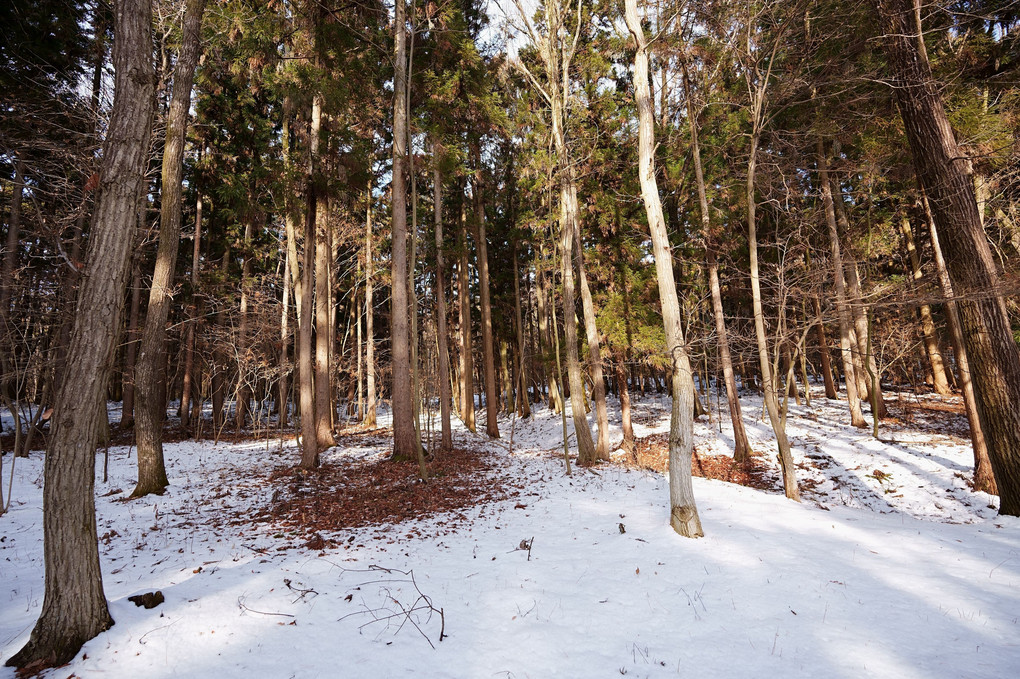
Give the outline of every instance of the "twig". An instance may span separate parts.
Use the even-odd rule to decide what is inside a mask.
[[[263,615],[272,616],[276,616],[294,618],[295,616],[291,614],[282,613],[274,612],[265,612],[256,610],[246,606],[241,599],[244,597],[238,597],[238,603],[239,607],[244,611]]]

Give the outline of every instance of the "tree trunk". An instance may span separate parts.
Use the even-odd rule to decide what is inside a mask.
[[[183,428],[189,429],[191,424],[190,408],[194,390],[196,392],[199,380],[195,379],[195,357],[196,325],[198,321],[197,307],[199,291],[199,284],[203,201],[200,195],[196,202],[195,230],[193,241],[191,276],[192,302],[190,306],[185,337],[185,351],[184,370],[181,401],[181,423]],[[198,401],[196,393],[193,397]]]
[[[577,268],[588,347],[592,381],[592,399],[595,405],[597,429],[596,454],[598,459],[609,461],[608,413],[606,403],[606,392],[601,353],[601,343],[596,323],[596,312],[587,279],[584,263],[582,242],[580,236],[580,221],[578,216],[574,223],[574,261]]]
[[[935,326],[930,306],[927,302],[920,305],[919,312],[923,342],[932,374],[934,391],[941,395],[949,395],[951,391],[945,368],[945,363],[939,348]],[[910,216],[904,215],[901,219],[901,229],[910,259],[912,279],[919,292],[923,278],[923,274],[918,253],[910,224]]]
[[[399,459],[415,459],[419,444],[416,440],[411,388],[411,371],[408,329],[409,314],[414,312],[408,305],[407,221],[406,170],[408,114],[406,92],[407,57],[405,7],[404,0],[397,0],[395,7],[394,85],[392,199],[392,251],[391,260],[393,284],[391,290],[391,390],[394,440],[393,457]]]
[[[289,383],[288,376],[291,369],[288,353],[288,346],[290,342],[290,328],[289,330],[291,280],[290,261],[286,251],[286,243],[284,243],[284,249],[281,256],[284,261],[284,267],[281,312],[279,363],[280,376],[278,381],[277,402],[278,423],[281,431],[289,424]],[[359,350],[359,381],[360,379],[360,348]],[[360,316],[359,318],[359,341],[360,339]]]
[[[435,276],[438,358],[438,371],[441,429],[440,452],[445,453],[452,451],[451,407],[450,365],[448,341],[446,294],[446,266],[444,254],[443,219],[443,192],[440,160],[441,148],[435,142],[433,146],[434,172],[434,221],[436,256],[436,271]]]
[[[245,223],[240,288],[238,335],[234,349],[237,366],[237,383],[235,405],[235,432],[239,435],[248,422],[251,411],[252,387],[252,374],[250,370],[249,359],[251,353],[249,338],[249,290],[251,285],[252,261],[251,241],[254,235],[254,227],[251,216]]]
[[[308,173],[306,177],[305,216],[303,247],[300,278],[301,283],[297,291],[299,303],[298,334],[298,383],[301,432],[301,468],[314,469],[319,465],[319,449],[316,424],[313,341],[313,305],[317,207],[318,199],[314,175],[314,165],[317,152],[319,126],[321,122],[321,99],[317,93],[313,100],[311,128],[309,132],[310,150]]]
[[[141,292],[141,278],[140,263],[134,257],[131,266],[131,298],[127,329],[125,335],[125,351],[122,393],[122,411],[119,426],[122,430],[133,428],[134,424],[135,380],[135,369],[137,353]]]
[[[323,197],[316,201],[315,238],[315,282],[314,317],[315,331],[314,388],[316,445],[320,451],[335,445],[332,430],[332,414],[334,410],[330,374],[331,317],[330,290],[331,251],[328,216],[328,201]],[[312,126],[315,182],[318,183],[322,165],[319,158],[318,139],[321,123],[321,97],[316,97],[313,110],[313,122]]]
[[[819,140],[817,144],[818,183],[821,189],[826,221],[828,228],[836,295],[836,303],[840,332],[840,345],[844,377],[852,426],[860,428],[867,428],[861,407],[850,337],[851,325],[843,274],[843,264],[832,194],[823,142]]]
[[[479,279],[485,398],[486,402],[486,434],[491,438],[499,438],[498,422],[497,418],[499,409],[496,381],[495,350],[492,329],[488,265],[484,200],[481,190],[484,184],[479,145],[474,143],[471,150],[474,167],[472,194],[473,200],[477,265]]]
[[[909,0],[876,0],[885,33],[884,44],[898,104],[920,185],[928,194],[933,221],[944,240],[944,252],[958,302],[961,330],[970,365],[981,423],[1000,496],[1000,514],[1020,515],[1020,356],[999,292],[999,279],[985,233],[981,225],[971,182],[966,173],[967,159],[957,145],[943,107],[941,95],[918,48],[919,38],[913,25]]]
[[[970,429],[974,459],[974,489],[997,495],[997,485],[991,464],[986,440],[982,428],[969,357],[963,336],[958,305],[955,299],[953,287],[942,251],[936,226],[926,205],[925,211],[930,230],[937,275],[945,300],[945,309],[955,354],[959,377],[958,382],[963,398]]]
[[[673,273],[673,261],[654,172],[654,138],[652,104],[650,94],[646,40],[637,12],[637,0],[626,0],[626,23],[637,47],[634,59],[634,76],[635,96],[639,117],[639,178],[653,245],[660,299],[668,350],[672,365],[672,405],[669,441],[670,523],[676,532],[686,537],[701,537],[703,532],[693,493],[691,474],[693,447],[693,411],[694,389],[693,376],[681,327],[680,310]]]
[[[370,178],[367,195],[365,245],[366,282],[365,287],[366,331],[365,361],[367,402],[363,418],[364,428],[371,429],[376,426],[377,395],[375,379],[374,334],[374,303],[373,299],[374,261],[374,250],[372,234],[372,181]]]
[[[874,355],[870,349],[871,344],[867,313],[862,302],[862,295],[859,276],[856,262],[848,262],[846,268],[848,274],[849,290],[856,334],[860,351],[865,376],[876,375],[874,381],[870,377],[866,380],[869,402],[874,404],[873,416],[879,420],[889,416],[883,399],[877,364]]]
[[[761,370],[765,404],[776,439],[779,452],[778,456],[783,475],[784,492],[788,498],[799,501],[800,497],[794,470],[791,451],[779,405],[776,389],[776,381],[772,373],[764,321],[758,261],[756,229],[756,202],[754,185],[758,137],[756,131],[752,136],[748,166],[746,198],[747,202],[748,236],[753,313],[759,360]]]
[[[513,270],[517,351],[515,353],[517,376],[517,396],[515,406],[518,416],[525,418],[531,417],[530,399],[528,395],[527,364],[525,349],[525,339],[522,315],[522,308],[518,267],[518,248],[516,239],[513,245]]]
[[[471,315],[471,299],[468,269],[468,255],[466,201],[465,191],[461,190],[460,218],[458,236],[459,254],[458,277],[460,343],[460,417],[466,428],[471,432],[475,430],[474,394]]]
[[[631,319],[629,280],[629,267],[623,259],[622,248],[618,248],[617,252],[621,265],[621,272],[624,324],[626,343],[618,364],[619,395],[621,407],[621,421],[623,437],[622,448],[630,453],[635,454],[636,442],[632,421],[631,401],[629,384],[630,376],[630,363],[632,354],[633,338]]]
[[[138,482],[131,496],[137,498],[152,493],[161,494],[169,483],[165,470],[162,441],[166,414],[165,381],[166,326],[172,301],[173,279],[180,242],[183,157],[193,81],[200,50],[200,31],[206,0],[187,0],[182,45],[175,69],[173,89],[166,125],[166,137],[162,166],[160,228],[156,262],[135,373],[135,380],[140,406],[137,413],[136,437],[138,470]]]
[[[821,365],[826,396],[827,399],[836,399],[838,395],[833,378],[833,374],[829,346],[819,298],[816,295],[812,297],[812,302],[817,323],[817,330]]]
[[[153,110],[154,78],[151,56],[151,6],[147,0],[121,0],[117,4],[113,62],[115,69],[115,98],[104,148],[99,198],[94,215],[68,354],[68,365],[72,365],[56,397],[52,424],[53,430],[45,459],[44,518],[45,591],[42,611],[27,645],[7,661],[8,666],[23,667],[36,662],[48,667],[64,664],[76,655],[82,644],[113,625],[103,590],[96,529],[94,494],[96,443],[100,433],[99,406],[103,403],[124,302],[135,224],[148,150]]]

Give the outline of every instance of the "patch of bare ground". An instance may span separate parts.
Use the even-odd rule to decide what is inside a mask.
[[[896,398],[886,398],[886,403],[890,416],[883,421],[888,424],[905,426],[922,431],[951,436],[966,440],[970,439],[970,428],[962,398],[958,397],[945,398],[932,395],[919,395],[898,393]]]
[[[281,468],[271,473],[267,481],[273,489],[273,501],[256,520],[273,523],[283,528],[313,535],[306,547],[320,549],[328,544],[318,534],[368,526],[397,523],[451,513],[454,519],[467,519],[459,512],[470,507],[518,496],[520,492],[500,470],[494,452],[463,445],[453,451],[436,456],[428,461],[428,481],[419,480],[417,462],[395,462],[387,457],[364,460],[337,459],[326,461],[316,470],[309,471],[296,467]],[[337,445],[350,447],[372,445],[380,442],[376,432],[345,436]]]
[[[754,453],[749,462],[738,464],[730,456],[699,453],[696,447],[692,453],[692,472],[694,476],[724,481],[762,490],[771,491],[781,490],[778,476],[765,463],[760,453]],[[667,471],[669,464],[669,453],[668,434],[657,434],[637,439],[634,454],[620,458],[620,463],[627,467],[645,469],[661,472]]]

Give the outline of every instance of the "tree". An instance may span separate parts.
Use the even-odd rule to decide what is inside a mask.
[[[664,326],[671,363],[671,384],[672,404],[669,443],[670,524],[677,533],[686,537],[700,537],[704,535],[693,494],[691,471],[693,447],[694,385],[693,376],[680,322],[680,309],[673,273],[673,261],[654,172],[653,150],[655,145],[652,107],[648,71],[648,54],[645,36],[637,12],[637,0],[626,0],[626,24],[636,43],[633,71],[635,94],[639,117],[639,177],[653,245]]]
[[[131,497],[141,497],[151,493],[161,494],[169,483],[165,470],[162,440],[166,409],[164,384],[165,380],[166,325],[170,310],[173,279],[179,247],[181,225],[184,146],[193,82],[200,51],[199,41],[205,0],[188,0],[185,11],[183,38],[175,69],[172,95],[166,125],[166,140],[163,153],[159,244],[139,354],[135,368],[135,377],[140,405],[138,412],[136,431],[138,481]]]
[[[911,0],[875,0],[884,33],[883,42],[898,107],[913,159],[918,181],[927,195],[957,297],[964,342],[970,363],[981,419],[1000,496],[1000,514],[1020,516],[1020,355],[999,290],[1000,280],[982,224],[972,184],[967,173],[967,159],[958,146],[924,52]]]
[[[103,153],[99,200],[95,210],[67,358],[74,370],[68,372],[56,397],[52,422],[53,431],[45,459],[44,520],[45,593],[42,611],[27,645],[6,662],[10,667],[55,666],[71,661],[83,644],[113,624],[103,592],[95,519],[94,486],[95,450],[99,434],[99,408],[103,403],[123,307],[138,202],[142,194],[153,111],[154,71],[152,62],[151,6],[148,0],[118,0],[112,61],[115,69],[115,97]]]
[[[416,459],[419,442],[416,437],[412,399],[410,353],[408,330],[409,314],[417,311],[408,308],[407,217],[407,194],[406,179],[408,106],[406,94],[407,64],[406,9],[404,0],[396,0],[394,25],[394,72],[392,201],[392,242],[391,337],[392,371],[391,384],[394,442],[393,457],[400,459]]]

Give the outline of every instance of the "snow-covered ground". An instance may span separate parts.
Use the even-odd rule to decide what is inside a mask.
[[[846,425],[845,405],[815,397],[811,407],[793,406],[789,427],[805,502],[719,481],[694,479],[705,538],[681,539],[668,526],[668,483],[663,474],[606,466],[562,474],[560,418],[541,408],[530,421],[500,421],[504,439],[494,443],[457,429],[455,440],[485,447],[523,492],[512,499],[406,524],[367,527],[324,536],[341,545],[317,551],[300,546],[309,536],[247,519],[273,502],[268,472],[298,460],[293,442],[177,443],[165,446],[171,487],[163,497],[123,501],[133,486],[134,459],[129,448],[112,448],[109,482],[96,482],[104,582],[116,626],[87,644],[74,662],[48,676],[103,677],[534,677],[1004,677],[1020,670],[1020,519],[996,516],[997,499],[967,490],[971,447],[938,417],[919,411],[913,422],[883,427],[880,440]],[[41,454],[16,462],[11,512],[0,518],[0,659],[6,659],[25,642],[42,605]],[[758,400],[746,397],[744,415],[753,447],[774,465],[774,446]],[[634,405],[637,436],[668,430],[668,401],[651,397]],[[697,445],[701,453],[727,453],[732,434],[726,417],[696,427]],[[350,464],[383,456],[385,448],[369,447],[326,452],[324,463]],[[126,597],[156,589],[163,591],[167,602],[151,610],[136,608]],[[612,441],[619,441],[619,414],[615,408]]]

